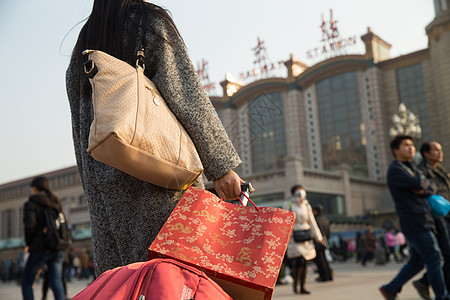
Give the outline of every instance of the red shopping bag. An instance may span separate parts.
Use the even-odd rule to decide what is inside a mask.
[[[277,208],[267,207],[256,208],[252,207],[239,206],[222,201],[213,194],[200,188],[190,187],[186,192],[168,219],[149,249],[149,258],[165,257],[175,259],[196,267],[204,272],[215,281],[234,299],[271,299],[273,291],[293,227],[295,219],[295,214],[289,211]]]

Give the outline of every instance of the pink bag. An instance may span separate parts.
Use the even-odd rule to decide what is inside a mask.
[[[169,259],[156,259],[146,262],[140,262],[106,271],[85,289],[71,299],[76,300],[85,300],[89,299],[102,300],[120,300],[124,299],[137,300],[168,300],[207,299],[233,300],[215,282],[210,279],[202,272],[193,267],[188,266],[180,262]]]

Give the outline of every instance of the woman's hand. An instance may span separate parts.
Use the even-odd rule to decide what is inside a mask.
[[[220,198],[224,200],[232,200],[236,199],[240,196],[241,190],[240,184],[246,182],[240,178],[238,174],[231,170],[222,177],[218,179],[213,182],[216,191]]]

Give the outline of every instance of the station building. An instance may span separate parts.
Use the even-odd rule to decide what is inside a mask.
[[[290,59],[284,62],[287,70],[286,76],[281,78],[265,78],[245,85],[229,75],[222,83],[223,96],[212,99],[220,117],[243,161],[238,171],[245,179],[251,181],[257,190],[253,197],[262,202],[278,204],[290,196],[289,188],[296,183],[305,186],[310,202],[324,205],[326,214],[333,217],[344,216],[358,217],[374,211],[381,214],[393,212],[393,204],[385,183],[387,169],[393,158],[389,145],[391,138],[388,133],[393,125],[392,118],[402,102],[418,117],[422,131],[421,138],[415,141],[418,149],[423,141],[437,140],[450,152],[450,128],[447,124],[450,115],[450,22],[449,1],[435,1],[435,18],[425,29],[429,41],[426,49],[396,57],[390,57],[391,45],[369,29],[360,37],[365,46],[365,53],[360,55],[339,55],[322,61],[312,66],[308,66],[291,55]],[[444,165],[450,170],[450,159]]]
[[[335,223],[345,227],[359,221],[372,223],[377,226],[389,223],[397,224],[394,208],[385,180],[388,167],[393,158],[389,148],[389,130],[393,125],[392,117],[397,110],[400,103],[404,103],[419,119],[423,137],[415,143],[436,139],[450,153],[450,88],[450,0],[435,0],[435,18],[425,29],[428,39],[428,48],[397,57],[390,57],[391,44],[384,40],[370,29],[360,37],[365,46],[365,53],[358,55],[337,55],[310,66],[298,60],[292,55],[284,64],[286,72],[284,76],[264,78],[245,84],[229,76],[221,83],[223,97],[210,97],[221,120],[243,161],[236,171],[247,181],[251,182],[256,189],[252,196],[253,200],[261,206],[281,206],[290,196],[290,187],[295,184],[302,184],[307,192],[307,197],[312,204],[322,204],[326,215]],[[68,219],[73,226],[75,240],[84,241],[89,238],[89,214],[76,166],[44,174],[51,180],[51,188],[62,201]],[[0,211],[1,215],[0,250],[12,249],[23,243],[23,205],[30,193],[29,184],[32,178],[24,179],[0,185]],[[450,159],[443,164],[450,170]],[[213,183],[207,183],[207,188],[211,188]]]

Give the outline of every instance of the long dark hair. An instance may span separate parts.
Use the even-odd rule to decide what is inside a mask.
[[[75,49],[79,64],[80,74],[83,74],[83,64],[82,51],[88,49],[101,50],[120,59],[132,63],[136,54],[135,49],[136,40],[140,17],[142,20],[142,24],[146,24],[147,20],[152,16],[159,17],[168,22],[174,29],[176,33],[180,36],[173,20],[167,10],[157,5],[140,0],[94,0],[92,11],[87,21],[80,32]],[[84,95],[90,94],[90,85],[86,76],[81,76]],[[129,22],[130,12],[133,8],[141,16],[132,22]],[[128,44],[125,48],[123,40],[125,32],[128,36]],[[162,37],[167,43],[171,43]]]
[[[57,196],[52,193],[49,187],[49,181],[46,177],[42,176],[40,176],[34,178],[31,183],[30,186],[35,188],[40,192],[44,192],[53,203],[58,207],[61,212],[62,210],[62,206],[60,201]]]

